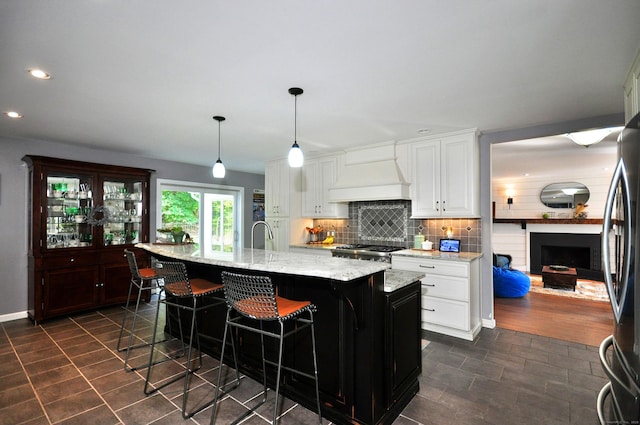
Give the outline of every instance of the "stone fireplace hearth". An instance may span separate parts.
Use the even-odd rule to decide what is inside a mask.
[[[545,233],[531,233],[530,235],[530,273],[535,274],[541,274],[543,265],[561,265],[576,268],[579,278],[595,280],[603,280],[601,253],[601,234]]]

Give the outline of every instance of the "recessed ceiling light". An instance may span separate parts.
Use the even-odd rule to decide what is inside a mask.
[[[6,115],[11,118],[20,118],[24,117],[19,113],[14,111],[7,111],[9,112],[5,112],[5,116]]]
[[[53,77],[52,76],[43,70],[37,68],[33,68],[27,70],[28,73],[35,78],[46,80],[50,79]]]

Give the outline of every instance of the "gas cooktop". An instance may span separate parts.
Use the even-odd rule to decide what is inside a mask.
[[[403,249],[402,247],[389,246],[383,245],[356,244],[348,244],[346,245],[338,246],[334,249],[339,250],[349,251],[353,250],[367,252],[365,251],[372,252],[391,252]]]

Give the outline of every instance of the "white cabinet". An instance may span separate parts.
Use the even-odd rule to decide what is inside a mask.
[[[640,51],[634,61],[625,81],[624,88],[625,123],[629,122],[634,116],[640,112]]]
[[[328,202],[329,196],[329,188],[336,182],[338,161],[336,157],[306,160],[301,172],[301,189],[302,209],[301,213],[303,217],[318,218],[348,218],[348,203],[332,203]]]
[[[425,277],[421,280],[422,288],[421,309],[421,320],[423,329],[437,332],[469,340],[473,340],[481,328],[479,285],[479,260],[475,259],[471,261],[455,261],[392,255],[392,269],[415,271],[424,273]]]
[[[267,163],[265,169],[265,211],[267,216],[289,216],[290,210],[290,201],[291,187],[290,168],[286,160],[271,161]]]
[[[270,225],[273,233],[273,239],[268,239],[268,233],[265,231],[265,249],[269,251],[288,252],[290,243],[290,219],[286,218],[273,218],[267,217],[265,221]]]
[[[451,217],[479,217],[479,152],[475,131],[463,132],[436,139],[430,139],[412,143],[410,147],[412,218]]]

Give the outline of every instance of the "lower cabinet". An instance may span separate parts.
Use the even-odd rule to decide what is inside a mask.
[[[445,260],[426,258],[402,256],[392,256],[392,267],[396,269],[421,272],[426,275],[421,281],[422,286],[421,317],[422,329],[433,331],[469,340],[473,340],[481,329],[479,283],[479,260]]]
[[[31,276],[29,288],[29,308],[28,313],[31,319],[37,322],[54,317],[95,308],[106,305],[126,303],[131,276],[127,260],[124,255],[123,248],[101,253],[82,252],[82,254],[54,255],[30,261],[29,272]],[[148,263],[147,256],[143,251],[139,251],[137,255],[139,267],[143,267]],[[137,292],[131,298],[135,299]]]

